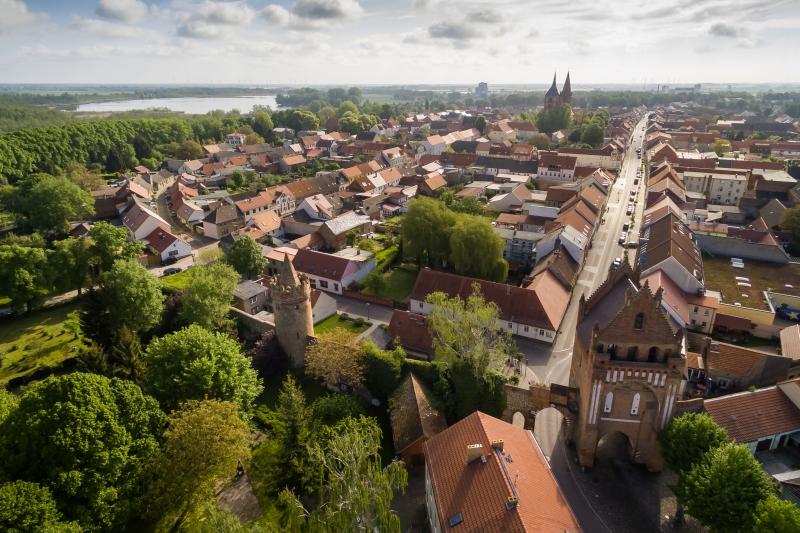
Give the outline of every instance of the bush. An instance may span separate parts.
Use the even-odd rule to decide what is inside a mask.
[[[382,350],[370,341],[362,343],[362,353],[364,358],[365,372],[365,385],[372,395],[381,399],[385,399],[393,393],[399,382],[405,357],[405,353],[400,346],[391,351]]]
[[[357,418],[366,413],[363,407],[354,396],[342,394],[329,394],[318,398],[312,403],[311,407],[315,419],[325,425],[335,425],[340,421],[348,417]]]

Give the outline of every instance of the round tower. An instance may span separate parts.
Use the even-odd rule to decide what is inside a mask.
[[[286,254],[278,275],[271,285],[276,336],[281,347],[288,356],[292,366],[300,367],[304,366],[307,339],[314,336],[314,330],[311,301],[311,289],[309,280],[303,275],[298,275]]]

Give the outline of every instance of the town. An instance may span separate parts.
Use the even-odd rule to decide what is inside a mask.
[[[591,84],[582,68],[560,65],[530,72],[533,86],[494,84],[489,77],[462,85],[286,84],[159,85],[0,85],[0,531],[382,532],[800,532],[800,93],[796,86],[661,82],[644,86]],[[258,16],[307,39],[321,31],[318,21],[364,16],[360,2],[300,2],[289,9],[271,4]],[[204,26],[186,18],[177,30],[182,38],[219,38],[216,27],[242,28],[256,17],[246,2],[205,2]],[[102,0],[96,20],[138,21],[167,7]],[[23,26],[40,20],[19,0],[0,10]],[[228,100],[243,107],[180,112],[171,106]],[[459,47],[476,38],[467,29],[437,25]],[[751,49],[750,33],[722,28],[716,34]],[[489,9],[465,15],[487,27],[495,24]],[[435,2],[414,2],[416,10],[445,9]],[[403,33],[403,42],[413,47],[417,34]]]

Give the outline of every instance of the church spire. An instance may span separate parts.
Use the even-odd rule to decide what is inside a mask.
[[[554,73],[553,81],[550,87],[545,96],[548,97],[558,97],[559,95],[556,82],[556,74]]]
[[[571,90],[570,75],[568,70],[568,72],[561,92],[562,96],[571,96],[572,93]]]

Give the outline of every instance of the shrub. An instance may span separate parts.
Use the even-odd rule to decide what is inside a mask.
[[[364,359],[365,371],[365,385],[373,396],[385,399],[396,389],[400,379],[405,353],[402,348],[398,347],[391,351],[380,350],[374,343],[368,341],[363,343],[361,348]]]

